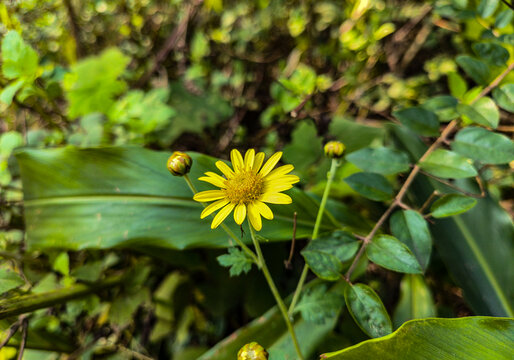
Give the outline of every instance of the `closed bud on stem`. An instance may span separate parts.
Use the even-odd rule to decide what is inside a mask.
[[[187,174],[190,170],[193,162],[190,156],[182,152],[176,151],[167,159],[167,168],[173,176],[183,176]]]
[[[338,158],[342,157],[343,154],[345,149],[345,145],[342,143],[338,141],[329,141],[324,147],[324,151],[326,156],[330,158]]]
[[[269,355],[267,351],[260,345],[256,342],[252,342],[245,345],[239,350],[237,360],[267,360]]]

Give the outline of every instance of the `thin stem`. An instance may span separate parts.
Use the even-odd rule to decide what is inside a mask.
[[[375,234],[384,223],[393,210],[402,202],[402,200],[416,176],[420,171],[419,163],[423,162],[430,154],[442,144],[446,142],[449,136],[458,126],[458,119],[451,121],[436,140],[421,157],[411,171],[395,198],[386,211],[381,217],[364,240],[359,250],[345,276],[348,281],[357,264],[358,261],[363,254],[367,246],[371,241]],[[486,95],[502,81],[508,73],[514,69],[514,61],[507,66],[509,67],[499,75],[478,95],[470,102],[470,105]]]
[[[244,244],[230,228],[223,223],[219,224],[225,232],[246,252],[253,260],[255,264],[259,266],[259,262],[258,258],[254,252]],[[183,176],[183,177],[193,193],[194,195],[198,192],[196,188],[192,182],[187,174]],[[207,206],[203,203],[201,203],[203,207]]]
[[[25,349],[27,339],[28,325],[28,320],[27,318],[23,318],[21,326],[22,326],[21,343],[19,348],[17,360],[22,360],[24,351]]]
[[[256,240],[255,232],[250,222],[249,221],[250,234],[257,253],[261,269],[267,281],[269,287],[275,299],[285,321],[299,359],[302,360],[304,359],[292,324],[285,305],[272,278],[267,266],[261,250],[260,245],[257,239]]]
[[[323,216],[330,191],[331,185],[335,176],[336,170],[339,165],[338,159],[333,158],[331,162],[331,166],[329,171],[327,175],[327,181],[322,198],[318,211],[316,220],[312,235],[311,240],[315,240],[318,236],[319,230]],[[300,295],[308,273],[309,267],[307,263],[305,263],[291,303],[288,312],[289,316],[292,316]]]

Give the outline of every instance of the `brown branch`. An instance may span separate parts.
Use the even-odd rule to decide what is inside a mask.
[[[26,316],[27,315],[21,315],[16,322],[12,324],[9,328],[9,331],[6,337],[0,343],[0,349],[3,348],[16,333],[21,325]]]
[[[81,31],[78,22],[76,14],[70,0],[64,0],[64,4],[66,8],[68,14],[71,30],[71,32],[76,44],[76,58],[80,58],[87,54],[85,54],[85,50],[81,40]]]
[[[419,213],[423,213],[423,212],[428,206],[435,197],[440,196],[440,193],[436,190],[435,189],[432,193],[423,204],[419,210],[418,209]]]
[[[23,358],[23,354],[24,352],[27,339],[28,327],[28,319],[25,317],[22,321],[21,327],[22,325],[22,331],[20,347],[18,353],[18,355],[17,360],[22,360]]]
[[[445,180],[431,174],[422,170],[418,171],[424,175],[429,177],[465,195],[476,198],[481,198],[485,197],[485,190],[483,186],[482,182],[479,176],[476,176],[475,178],[479,186],[481,192],[478,194],[472,193],[465,190]]]

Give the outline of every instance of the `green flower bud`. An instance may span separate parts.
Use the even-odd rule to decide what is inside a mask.
[[[338,141],[329,141],[324,147],[324,151],[326,156],[330,158],[338,158],[342,157],[342,155],[345,149],[345,145],[342,143]]]
[[[167,167],[171,174],[175,176],[183,176],[187,174],[190,170],[193,162],[190,156],[182,152],[176,151],[167,159]]]
[[[269,355],[267,351],[260,345],[256,342],[252,342],[245,345],[239,350],[237,360],[267,360]]]

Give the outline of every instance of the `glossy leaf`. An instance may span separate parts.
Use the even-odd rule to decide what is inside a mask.
[[[346,160],[352,163],[361,169],[365,171],[383,174],[383,175],[387,175],[399,173],[407,171],[409,168],[409,160],[407,155],[398,151],[383,147],[378,148],[365,148],[354,152],[346,156]]]
[[[401,123],[413,131],[421,135],[428,136],[437,136],[439,132],[439,123],[436,115],[432,112],[421,107],[413,107],[393,112],[393,116],[398,119]]]
[[[462,98],[467,91],[467,84],[465,80],[456,72],[450,72],[448,75],[448,86],[450,90],[451,95],[459,99],[463,99]]]
[[[15,272],[10,270],[0,268],[0,295],[8,291],[20,286],[24,284],[22,277]]]
[[[443,95],[441,96],[437,96],[430,99],[423,103],[422,107],[435,113],[437,116],[440,122],[446,122],[454,119],[458,117],[459,115],[456,108],[458,101],[455,97],[447,95]],[[464,94],[465,90],[461,93]]]
[[[433,298],[430,290],[422,275],[414,275],[410,274],[404,276],[400,284],[400,298],[394,313],[393,320],[395,328],[401,326],[404,322],[415,319],[419,319],[431,317],[435,317],[437,314]]]
[[[329,292],[327,284],[319,284],[308,289],[304,292],[299,302],[295,308],[295,312],[300,312],[305,321],[319,324],[323,324],[328,321],[332,320],[336,317],[344,303],[344,299],[343,295],[336,292]]]
[[[178,249],[201,247],[228,247],[230,243],[226,234],[222,229],[210,230],[211,219],[200,219],[202,205],[192,200],[192,194],[183,179],[171,176],[165,166],[169,153],[152,151],[135,147],[80,149],[69,147],[57,149],[39,150],[34,149],[20,151],[16,154],[23,183],[28,246],[33,249],[54,247],[72,249],[151,246]],[[297,237],[310,236],[317,212],[318,204],[314,199],[301,191],[293,189],[287,192],[293,197],[293,204],[271,206],[276,218],[272,221],[263,220],[263,236],[272,240],[291,240],[293,211],[298,213]],[[214,188],[195,180],[206,171],[217,171],[214,165],[216,159],[198,154],[191,154],[194,162],[190,177],[201,191]],[[355,214],[351,214],[344,206],[338,206],[337,213],[325,217],[320,231],[330,231],[347,222],[346,217],[356,220]],[[236,234],[240,230],[230,216],[225,222]],[[252,242],[248,235],[242,241]]]
[[[476,206],[477,200],[471,197],[459,194],[450,194],[444,196],[433,203],[431,207],[431,215],[435,218],[440,218],[452,216],[460,214],[465,212]]]
[[[510,112],[514,112],[514,83],[509,83],[501,86],[493,90],[493,96],[499,106],[504,109]]]
[[[489,81],[490,76],[490,72],[488,66],[483,62],[467,55],[461,55],[456,58],[457,64],[463,69],[465,73],[479,85],[487,85]]]
[[[340,360],[355,360],[370,359],[393,360],[424,360],[428,359],[449,360],[468,360],[472,359],[489,360],[509,360],[512,356],[512,343],[514,339],[514,320],[505,318],[479,317],[465,317],[456,319],[435,319],[413,320],[406,323],[391,335],[378,339],[369,340],[339,351],[320,355],[321,359]]]
[[[354,190],[363,196],[372,200],[379,201],[384,201],[390,199],[393,193],[393,188],[385,177],[379,174],[363,172],[359,172],[352,175],[343,180]]]
[[[458,132],[454,140],[451,144],[452,148],[455,152],[472,159],[480,161],[487,164],[499,164],[508,163],[514,159],[514,142],[510,139],[503,135],[489,131],[480,127],[468,127]]]
[[[410,251],[408,247],[393,236],[385,235],[379,235],[373,239],[366,249],[366,254],[369,259],[375,263],[387,269],[403,273],[418,274],[424,272],[414,254]]]
[[[373,338],[380,337],[390,334],[392,331],[392,325],[388,314],[381,300],[374,290],[368,286],[363,284],[355,284],[352,286],[348,286],[345,291],[345,299],[347,307],[351,315],[359,327],[368,335]]]
[[[473,49],[476,54],[481,58],[491,64],[497,66],[501,66],[505,65],[509,58],[509,52],[502,46],[495,43],[485,42],[477,43],[473,44]]]
[[[458,179],[459,178],[473,177],[477,175],[477,173],[470,160],[456,153],[446,150],[438,149],[433,152],[423,161],[419,164],[422,169],[437,177]]]
[[[340,279],[341,274],[343,267],[341,262],[332,254],[317,250],[313,250],[305,249],[301,253],[310,268],[319,278],[330,281],[336,281]]]
[[[430,257],[432,246],[432,241],[428,225],[423,216],[416,211],[410,210],[402,210],[394,213],[390,219],[390,227],[393,235],[408,247],[416,257],[423,270],[427,268]]]
[[[476,123],[485,126],[495,128],[498,126],[500,116],[499,111],[496,105],[493,100],[487,97],[481,98],[472,105],[460,104],[457,105],[457,110],[462,116],[463,114],[463,119],[469,121],[467,122]]]
[[[347,261],[354,256],[360,246],[360,242],[352,234],[345,231],[337,230],[331,234],[320,237],[312,241],[306,246],[305,250],[309,250],[318,251],[333,255],[341,262]]]

